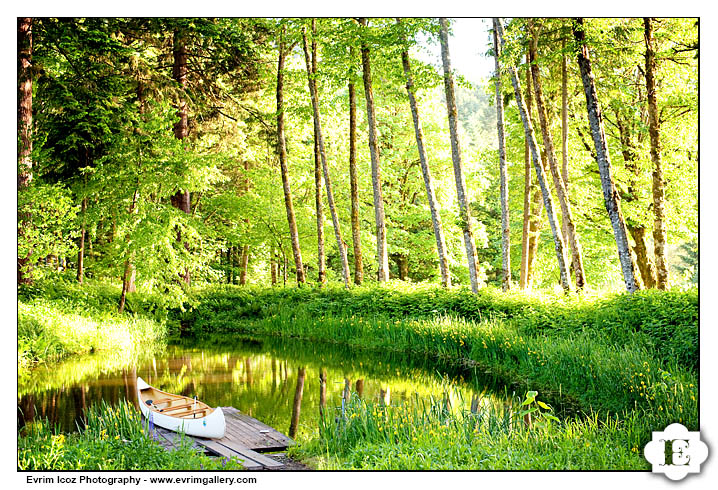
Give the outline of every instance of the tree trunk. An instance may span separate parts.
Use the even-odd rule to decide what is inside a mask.
[[[21,17],[17,19],[18,25],[17,41],[18,59],[17,71],[18,75],[18,110],[17,115],[18,145],[17,191],[27,188],[32,179],[32,74],[31,70],[32,62],[32,18]],[[17,278],[18,284],[28,284],[32,283],[30,271],[29,254],[25,257],[18,256],[17,263]],[[30,217],[24,213],[18,216],[18,234],[23,235],[23,221],[28,221]]]
[[[372,180],[376,229],[377,247],[377,278],[379,282],[387,281],[389,277],[388,255],[384,206],[382,188],[381,166],[379,152],[371,73],[370,50],[366,40],[362,37],[361,44],[361,51],[363,75],[367,113],[370,152],[372,171]],[[360,18],[359,21],[362,26],[367,26],[367,18]]]
[[[349,126],[349,161],[351,212],[352,236],[355,268],[354,279],[355,284],[361,285],[363,281],[363,260],[361,248],[358,191],[358,180],[356,164],[356,128],[357,122],[356,103],[355,86],[351,77],[348,83],[349,99],[349,115],[350,119]],[[351,57],[353,62],[354,56],[354,50],[351,49]]]
[[[247,279],[248,266],[249,254],[249,245],[244,245],[242,251],[240,267],[240,279],[239,284],[243,286],[246,285]]]
[[[88,201],[88,197],[84,197],[81,204],[82,222],[78,251],[77,270],[77,281],[82,285],[84,281],[84,254],[85,250],[86,228],[86,213]]]
[[[568,273],[563,241],[554,212],[552,199],[550,190],[546,181],[542,164],[541,158],[536,141],[533,127],[521,91],[519,79],[517,71],[515,67],[511,65],[510,69],[515,96],[523,124],[526,137],[529,142],[529,146],[531,151],[534,167],[543,198],[543,202],[552,232],[554,240],[555,249],[558,261],[561,285],[565,292],[569,292],[571,287],[568,277]],[[504,43],[503,36],[503,28],[498,18],[494,18],[494,28],[497,30],[502,47]]]
[[[324,177],[325,184],[328,203],[335,233],[337,244],[341,259],[343,280],[346,288],[349,288],[351,279],[346,248],[341,234],[339,218],[336,209],[332,187],[332,183],[327,162],[321,126],[319,101],[316,80],[315,63],[311,60],[305,32],[303,30],[303,44],[311,99],[312,103],[314,118],[314,133],[318,144]],[[313,33],[313,38],[316,34],[316,24],[314,19],[312,23]]]
[[[126,296],[128,292],[133,292],[135,288],[134,285],[134,267],[132,263],[132,251],[128,249],[127,253],[128,255],[124,263],[123,284],[118,307],[118,313],[122,314],[124,310],[126,300]],[[136,213],[139,194],[139,190],[137,188],[133,194],[133,198],[128,211],[130,215]],[[132,291],[130,289],[130,284],[132,281]]]
[[[667,290],[669,280],[666,253],[666,243],[667,239],[665,213],[665,184],[662,167],[660,136],[660,124],[657,101],[655,76],[656,70],[656,63],[655,56],[656,52],[655,41],[653,34],[653,22],[651,18],[644,18],[644,36],[646,48],[645,59],[645,67],[648,109],[648,115],[651,159],[654,167],[652,174],[652,185],[654,220],[653,234],[654,244],[654,252],[656,268],[656,288]]]
[[[408,51],[404,50],[402,53],[402,62],[404,71],[406,78],[406,85],[413,121],[421,168],[429,205],[439,261],[440,271],[443,286],[449,288],[451,285],[450,273],[448,264],[447,251],[438,204],[435,196],[432,178],[425,149],[423,132],[420,120],[418,105],[414,93],[414,85],[409,58]],[[396,23],[400,23],[399,18]]]
[[[458,121],[454,90],[454,81],[451,69],[448,41],[448,27],[446,18],[440,18],[440,37],[447,108],[450,132],[450,137],[452,152],[452,159],[456,184],[459,209],[459,214],[467,257],[472,292],[478,292],[479,286],[478,272],[479,268],[469,211],[469,206],[462,166],[461,151],[458,138]]]
[[[566,39],[562,29],[562,36],[561,47],[562,51],[561,68],[562,79],[561,92],[562,98],[561,121],[562,166],[561,173],[566,193],[568,199],[569,184],[568,167],[568,81],[567,60],[565,48],[566,48]],[[567,224],[565,218],[562,222],[562,229],[565,243],[569,241],[569,233]],[[571,263],[575,273],[575,264]]]
[[[315,199],[317,234],[318,272],[318,284],[321,288],[326,282],[326,262],[325,247],[324,224],[324,213],[322,195],[322,172],[318,136],[315,131],[314,138],[314,170],[315,192]],[[317,47],[316,40],[313,36],[312,44],[311,74],[316,74],[317,70]],[[312,29],[314,33],[316,20],[312,18]],[[310,75],[310,85],[312,79]]]
[[[234,245],[232,248],[232,284],[235,285],[238,283],[238,277],[240,269],[240,260],[241,262],[239,247]]]
[[[316,135],[314,137],[314,154],[315,164],[314,169],[315,191],[316,224],[317,230],[318,275],[317,280],[320,288],[326,283],[326,262],[325,247],[324,224],[324,213],[322,195],[322,174],[319,151],[318,143]]]
[[[293,403],[289,433],[289,437],[293,439],[296,435],[301,409],[306,371],[306,367],[300,367],[298,370],[297,381]]]
[[[568,236],[577,290],[582,290],[585,285],[585,274],[580,243],[573,220],[571,207],[561,173],[557,162],[546,108],[544,102],[539,68],[536,62],[538,38],[530,20],[529,25],[532,31],[532,39],[530,43],[530,55],[532,78],[543,141],[549,165],[562,213],[563,228]]]
[[[628,173],[626,202],[632,202],[638,200],[637,180],[640,175],[640,171],[637,161],[636,149],[631,138],[632,128],[629,121],[624,118],[619,110],[615,110],[616,124],[618,128],[622,154],[626,169]],[[646,239],[647,228],[642,224],[629,219],[625,221],[627,229],[636,244],[632,247],[636,257],[636,264],[640,272],[644,288],[654,288],[656,280],[655,273],[655,267],[649,254]]]
[[[286,212],[290,231],[292,247],[296,270],[296,276],[298,284],[301,285],[306,282],[301,253],[298,233],[293,205],[288,173],[286,145],[284,131],[284,113],[283,94],[284,66],[286,55],[284,37],[284,28],[280,34],[278,49],[279,49],[276,96],[277,102],[277,144],[282,178]]]
[[[524,195],[523,218],[522,241],[522,258],[520,276],[520,289],[530,289],[530,270],[532,263],[529,252],[532,238],[535,246],[535,238],[531,233],[535,221],[533,211],[536,206],[532,208],[533,200],[532,198],[536,196],[535,187],[532,182],[531,171],[531,164],[530,151],[528,139],[525,139],[524,160]],[[530,69],[528,67],[526,79],[526,97],[527,109],[530,118],[532,108],[531,83]]]
[[[187,86],[187,52],[185,43],[182,35],[179,30],[174,32],[173,41],[173,76],[181,88],[177,114],[180,120],[174,125],[174,134],[176,138],[182,140],[186,138],[188,134],[188,120],[187,105],[184,94],[184,91]],[[191,214],[191,197],[189,191],[180,190],[170,198],[172,206],[188,214]],[[190,275],[189,271],[186,267],[184,273],[180,274],[184,283],[189,285],[190,281]],[[182,242],[181,231],[177,231],[177,241]],[[189,244],[184,242],[185,249],[189,250]]]
[[[508,201],[508,183],[504,126],[504,115],[503,100],[501,80],[501,69],[499,59],[501,55],[497,32],[495,29],[493,33],[496,83],[495,83],[497,122],[497,129],[499,153],[500,194],[501,210],[502,238],[502,287],[503,291],[508,291],[511,287],[510,248],[510,227]]]
[[[228,245],[227,248],[225,260],[226,260],[226,280],[227,284],[231,284],[232,280],[232,273],[231,250],[231,246]]]
[[[277,254],[275,250],[272,250],[270,260],[270,268],[271,282],[272,286],[276,286],[278,279],[278,269]]]
[[[585,43],[585,36],[583,18],[577,18],[572,28],[578,47],[577,59],[581,74],[582,81],[586,98],[588,118],[594,143],[604,197],[604,201],[612,226],[626,288],[631,294],[639,288],[630,251],[625,222],[620,207],[620,199],[613,180],[610,159],[602,122],[602,118],[590,64],[588,47]]]

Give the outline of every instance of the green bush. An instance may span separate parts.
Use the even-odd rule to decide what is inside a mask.
[[[467,289],[448,290],[435,286],[420,286],[389,283],[385,285],[364,286],[348,290],[335,286],[321,288],[269,288],[224,286],[207,288],[200,291],[196,299],[196,310],[191,317],[191,330],[196,334],[233,332],[237,320],[266,318],[289,311],[298,313],[358,316],[382,315],[392,318],[428,318],[449,315],[469,320],[499,319],[510,321],[525,335],[563,335],[567,333],[595,332],[618,344],[639,342],[665,363],[676,362],[697,372],[698,360],[698,290],[680,291],[640,291],[632,295],[620,294],[602,298],[575,296],[550,296],[518,292],[504,293],[494,288],[484,288],[474,295]]]

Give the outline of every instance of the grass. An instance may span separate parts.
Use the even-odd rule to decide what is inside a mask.
[[[118,315],[113,299],[115,288],[106,285],[90,284],[84,286],[59,280],[19,291],[18,306],[18,365],[21,370],[43,362],[57,361],[70,355],[87,353],[101,350],[132,351],[139,346],[145,346],[164,342],[167,336],[168,328],[166,319],[155,307],[144,310],[138,307],[134,314]]]
[[[454,410],[443,399],[423,403],[418,400],[401,406],[386,406],[353,398],[344,412],[330,413],[321,420],[320,437],[309,443],[290,450],[290,455],[303,459],[319,469],[426,470],[486,469],[519,470],[554,469],[567,470],[601,470],[605,469],[646,470],[649,466],[636,446],[629,441],[631,434],[625,430],[633,422],[611,418],[601,420],[597,417],[562,422],[552,416],[550,407],[529,397],[523,401],[516,399],[511,405],[501,408],[479,404],[475,410]],[[531,410],[532,420],[527,426],[526,413]]]
[[[240,470],[244,467],[235,459],[212,459],[194,450],[189,439],[182,437],[177,451],[168,452],[156,442],[157,435],[144,425],[140,413],[130,404],[126,402],[115,406],[103,403],[86,411],[86,424],[79,432],[66,435],[51,427],[46,421],[36,422],[23,428],[18,434],[17,466],[19,470],[37,471],[78,470],[222,470]]]

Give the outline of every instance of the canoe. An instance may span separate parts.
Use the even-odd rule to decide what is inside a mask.
[[[153,388],[138,376],[137,381],[137,395],[140,408],[145,418],[149,419],[151,414],[153,423],[163,428],[177,432],[183,432],[188,435],[206,438],[222,438],[225,433],[225,417],[220,407],[212,408],[206,404],[194,398],[169,393]]]

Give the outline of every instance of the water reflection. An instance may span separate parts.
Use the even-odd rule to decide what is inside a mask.
[[[244,339],[217,337],[200,344],[181,343],[169,346],[163,351],[121,360],[92,355],[36,371],[18,380],[18,426],[40,417],[48,419],[66,431],[74,430],[85,408],[102,400],[113,404],[126,399],[136,404],[135,381],[138,375],[159,389],[188,396],[196,396],[212,406],[233,406],[300,441],[317,436],[320,413],[343,406],[354,396],[387,404],[403,403],[417,395],[421,399],[441,400],[448,409],[478,409],[479,405],[492,404],[503,406],[509,399],[498,380],[488,377],[479,377],[470,370],[454,365],[442,365],[425,358],[388,352],[377,354],[343,348],[333,345],[273,339]]]

